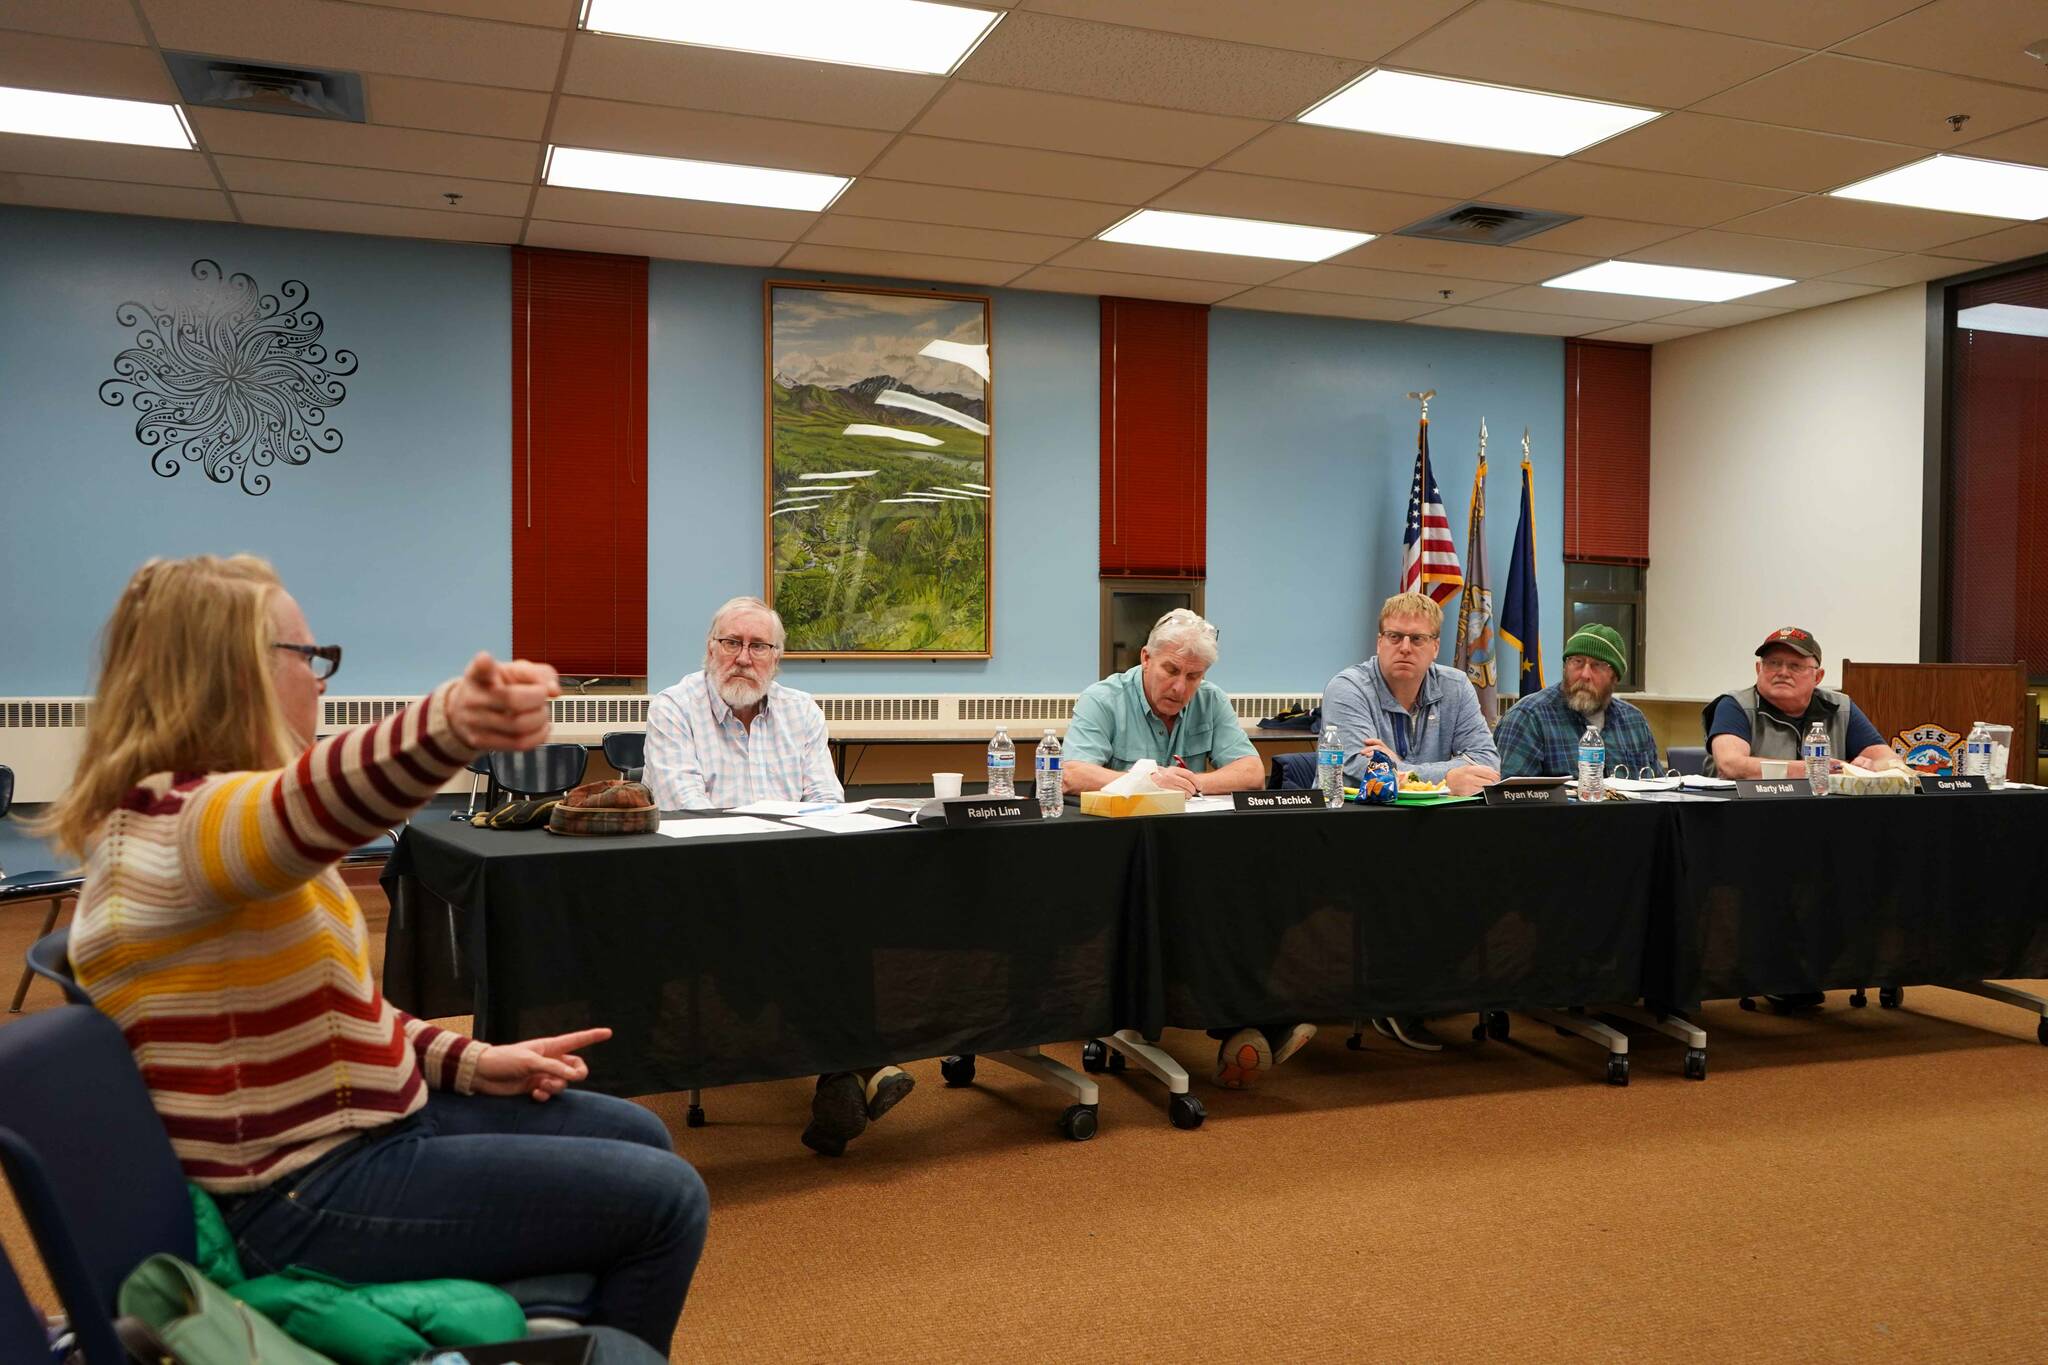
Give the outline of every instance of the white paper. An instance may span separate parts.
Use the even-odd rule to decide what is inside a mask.
[[[1209,812],[1235,809],[1235,803],[1232,797],[1225,795],[1204,795],[1189,797],[1184,808],[1184,812]]]
[[[786,823],[811,829],[834,833],[850,833],[892,829],[903,829],[912,827],[909,823],[863,813],[838,813],[834,814],[817,814],[792,817]]]
[[[763,800],[732,808],[733,815],[793,816],[811,811],[831,810],[831,803],[816,803],[809,805],[800,802],[776,800]]]
[[[1626,779],[1611,777],[1605,780],[1608,787],[1617,791],[1633,794],[1662,791],[1672,791],[1678,789],[1682,780],[1677,777],[1642,779]]]
[[[1151,776],[1158,768],[1157,762],[1149,759],[1140,759],[1128,773],[1106,785],[1102,790],[1108,795],[1132,795],[1164,789]]]
[[[1717,789],[1732,788],[1736,785],[1733,780],[1717,777],[1693,774],[1682,777],[1682,785],[1688,789]]]
[[[759,834],[777,832],[784,828],[780,823],[740,814],[739,816],[668,820],[662,822],[657,832],[663,836],[680,839],[687,838]]]

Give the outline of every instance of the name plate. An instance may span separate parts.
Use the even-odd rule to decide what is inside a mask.
[[[1812,795],[1807,778],[1740,779],[1736,781],[1734,795],[1739,798],[1762,799],[1804,798]]]
[[[1518,806],[1528,804],[1545,804],[1564,805],[1569,803],[1569,788],[1563,784],[1539,786],[1511,786],[1496,784],[1482,788],[1484,804],[1491,807]]]
[[[1324,797],[1321,790],[1240,790],[1232,793],[1234,809],[1241,811],[1292,811],[1325,809]]]
[[[1034,798],[998,798],[978,797],[945,800],[943,804],[946,825],[950,828],[966,828],[1037,820],[1041,818]]]
[[[1923,775],[1918,779],[1921,794],[1933,795],[1972,792],[1989,792],[1988,780],[1983,775],[1953,776]]]

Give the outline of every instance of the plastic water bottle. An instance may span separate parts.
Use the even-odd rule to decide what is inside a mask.
[[[1976,721],[1966,740],[1963,761],[1958,775],[1989,777],[1992,769],[1993,745],[1988,723],[1983,721]]]
[[[1577,798],[1583,802],[1602,801],[1605,794],[1605,765],[1606,751],[1602,731],[1589,725],[1579,738],[1578,749]]]
[[[1801,754],[1806,766],[1808,784],[1812,795],[1821,796],[1829,794],[1831,782],[1830,742],[1824,725],[1816,720],[1810,727],[1802,743]]]
[[[1015,745],[1008,735],[1005,727],[999,727],[987,748],[987,797],[1015,797],[1014,779],[1016,758]]]
[[[1037,801],[1042,819],[1058,819],[1064,810],[1061,769],[1061,746],[1054,730],[1047,728],[1037,747],[1035,759]]]
[[[1343,804],[1343,748],[1335,725],[1325,726],[1318,749],[1317,762],[1317,786],[1323,795],[1326,807],[1334,808]]]

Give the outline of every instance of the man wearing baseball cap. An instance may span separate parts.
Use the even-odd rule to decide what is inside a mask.
[[[1820,645],[1807,629],[1785,626],[1769,634],[1757,648],[1756,681],[1752,687],[1718,697],[1702,711],[1708,750],[1705,773],[1731,779],[1761,777],[1763,759],[1788,761],[1787,777],[1805,777],[1805,765],[1800,759],[1802,738],[1813,723],[1820,722],[1828,733],[1831,755],[1867,768],[1892,763],[1894,755],[1876,728],[1844,693],[1819,687],[1824,675]]]
[[[1564,644],[1564,681],[1521,698],[1502,719],[1497,736],[1502,776],[1569,776],[1576,771],[1578,741],[1589,726],[1602,734],[1610,770],[1625,765],[1633,777],[1644,770],[1662,771],[1656,741],[1641,710],[1613,695],[1616,685],[1627,676],[1627,655],[1620,633],[1602,623],[1582,625]]]

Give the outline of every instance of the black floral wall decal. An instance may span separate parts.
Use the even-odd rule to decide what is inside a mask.
[[[135,332],[134,343],[114,358],[115,376],[99,385],[100,399],[110,406],[133,405],[137,441],[154,451],[150,465],[159,476],[173,477],[186,462],[199,465],[215,484],[239,481],[245,493],[259,497],[270,488],[270,476],[262,471],[274,463],[305,465],[316,451],[330,454],[343,444],[342,432],[327,424],[328,410],[347,397],[341,378],[356,373],[357,357],[347,349],[330,352],[320,343],[325,320],[306,305],[310,293],[303,281],[287,280],[276,294],[261,294],[252,276],[239,272],[224,278],[220,264],[203,258],[190,266],[195,285],[182,299],[153,306],[131,301],[116,308],[116,321]]]

